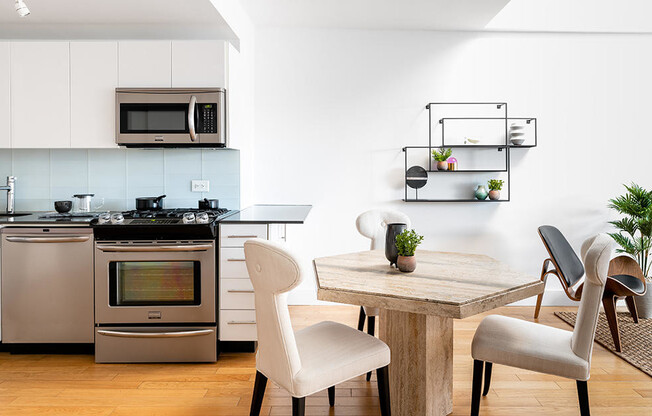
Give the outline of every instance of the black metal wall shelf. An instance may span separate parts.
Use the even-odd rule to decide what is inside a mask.
[[[405,196],[402,201],[409,202],[472,202],[476,203],[491,202],[509,202],[511,198],[511,187],[510,150],[517,148],[533,148],[538,146],[538,136],[537,119],[533,117],[507,117],[507,102],[433,102],[426,105],[429,115],[428,146],[406,146],[402,149],[405,154]],[[479,200],[472,198],[419,198],[418,189],[426,185],[429,173],[465,174],[507,173],[506,194],[504,199],[494,200]],[[464,149],[495,149],[500,152],[504,152],[504,168],[498,169],[476,169],[438,170],[433,167],[432,151],[441,148]],[[445,123],[472,121],[500,121],[504,129],[504,142],[493,144],[446,144]],[[433,109],[442,106],[471,106],[476,109],[480,106],[485,106],[488,111],[500,111],[500,117],[491,116],[471,117],[442,117],[434,118],[441,129],[441,138],[440,143],[433,143]],[[428,162],[425,168],[413,166],[422,173],[420,178],[410,178],[411,183],[408,187],[408,151],[412,150],[419,151],[419,149],[428,151]],[[517,120],[524,121],[528,125],[534,124],[527,131],[533,135],[534,141],[517,145],[510,142],[510,123]],[[409,186],[414,189],[414,198],[408,198],[408,190]]]

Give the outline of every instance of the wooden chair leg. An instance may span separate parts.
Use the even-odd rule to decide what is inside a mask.
[[[634,323],[638,323],[639,322],[638,317],[636,305],[633,296],[627,296],[625,299],[627,307],[633,319]]]
[[[537,299],[534,314],[534,319],[538,319],[542,303],[543,296],[543,292],[541,292],[537,297]]]
[[[367,331],[369,335],[374,336],[375,330],[375,316],[368,316],[367,321]],[[366,375],[366,381],[370,381],[372,373],[373,372],[368,372]]]
[[[305,397],[301,398],[297,398],[293,397],[292,400],[292,416],[305,416]]]
[[[263,400],[267,382],[267,377],[260,372],[256,372],[255,382],[254,387],[252,400],[250,410],[250,416],[259,416]]]
[[[360,309],[358,323],[358,329],[359,331],[363,331],[364,327],[364,324],[366,316],[363,305],[362,307],[361,305]]]
[[[328,388],[329,405],[332,407],[334,406],[335,402],[335,386],[332,386]]]
[[[590,412],[589,399],[588,394],[587,381],[580,381],[576,381],[579,401],[580,413],[581,416],[590,416]]]
[[[612,294],[608,294],[603,297],[602,301],[608,323],[611,332],[615,347],[616,351],[621,352],[621,348],[619,332],[616,311],[616,297]]]
[[[474,360],[473,373],[472,395],[471,408],[471,416],[478,416],[479,412],[480,402],[482,386],[482,378],[483,372],[484,362],[479,360]]]
[[[488,394],[490,387],[492,371],[492,364],[491,362],[487,362],[485,363],[484,376],[484,387],[483,391],[482,396],[486,396]]]
[[[381,416],[391,416],[391,405],[390,398],[389,381],[388,366],[376,369],[378,381],[378,388],[381,411]]]

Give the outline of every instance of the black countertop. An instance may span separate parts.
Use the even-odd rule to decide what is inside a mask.
[[[242,210],[236,211],[231,215],[221,220],[221,223],[231,224],[235,223],[302,224],[308,215],[312,207],[311,205],[253,205]],[[89,226],[92,217],[75,218],[71,217],[63,218],[40,218],[44,216],[56,214],[55,212],[35,212],[28,215],[9,217],[0,216],[0,227],[23,226]]]
[[[274,223],[281,224],[303,224],[313,205],[254,205],[237,212],[221,220],[220,223],[224,224],[239,223],[265,223],[270,224]]]
[[[54,212],[36,212],[25,215],[9,217],[5,216],[0,216],[0,226],[41,226],[45,225],[52,226],[88,226],[92,218],[90,217],[77,217],[55,218],[40,218],[43,216],[54,215],[57,213],[53,211]]]

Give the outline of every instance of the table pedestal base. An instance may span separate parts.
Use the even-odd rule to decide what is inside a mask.
[[[449,318],[382,309],[380,316],[380,337],[391,349],[391,363],[389,367],[390,395],[392,412],[392,416],[443,416],[452,413],[453,346],[453,319]]]

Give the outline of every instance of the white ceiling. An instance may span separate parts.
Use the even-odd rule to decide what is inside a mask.
[[[369,29],[430,30],[467,30],[561,32],[632,33],[652,33],[652,0],[356,0],[240,0],[256,25],[275,26]]]
[[[256,25],[269,26],[320,27],[366,29],[433,30],[481,30],[510,0],[241,0],[242,5],[249,14]]]
[[[133,39],[234,39],[235,35],[209,0],[24,0],[32,13],[28,17],[20,18],[14,10],[14,0],[0,0],[0,38],[25,39]]]

